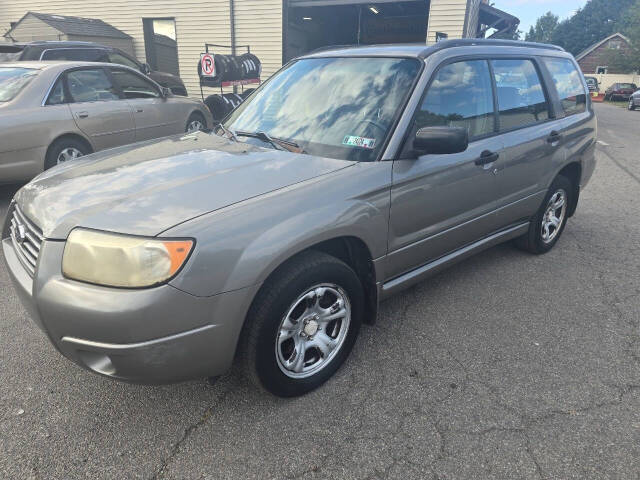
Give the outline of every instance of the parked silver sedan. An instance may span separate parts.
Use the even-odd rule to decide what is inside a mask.
[[[83,62],[21,62],[1,64],[0,69],[0,184],[31,179],[40,172],[65,161],[99,150],[184,132],[205,129],[212,126],[212,115],[203,103],[183,97],[175,97],[168,91],[133,69],[119,65]]]

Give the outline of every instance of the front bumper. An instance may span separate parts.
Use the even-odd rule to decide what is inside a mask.
[[[197,378],[220,375],[230,368],[244,319],[258,286],[250,287],[209,297],[197,297],[167,285],[151,289],[131,290],[108,288],[81,283],[64,278],[61,273],[61,262],[64,242],[46,241],[42,244],[35,275],[32,279],[17,258],[9,239],[4,239],[1,244],[10,276],[20,299],[35,322],[46,334],[55,347],[65,356],[84,368],[109,377],[136,383],[170,383]]]

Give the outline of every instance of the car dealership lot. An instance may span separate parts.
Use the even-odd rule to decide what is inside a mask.
[[[352,355],[334,379],[315,392],[294,400],[277,399],[249,388],[234,375],[225,376],[213,388],[202,382],[156,387],[121,384],[87,373],[60,356],[27,317],[10,285],[4,264],[0,271],[0,478],[460,478],[636,478],[640,465],[640,166],[637,160],[640,113],[598,104],[600,146],[596,173],[556,248],[546,256],[534,257],[506,245],[493,248],[384,303],[376,326],[364,326]],[[0,189],[0,219],[15,188]]]

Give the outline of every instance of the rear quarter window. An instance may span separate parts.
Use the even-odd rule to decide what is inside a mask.
[[[568,115],[586,112],[586,93],[582,81],[582,76],[571,60],[564,58],[544,58],[543,60],[550,73],[564,111]]]

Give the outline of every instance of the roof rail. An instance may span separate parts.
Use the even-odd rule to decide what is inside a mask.
[[[447,48],[470,46],[504,46],[532,48],[561,51],[565,51],[562,47],[555,45],[513,40],[484,39],[474,38],[467,38],[461,39],[444,40],[439,42],[427,49],[426,54],[430,54]]]

